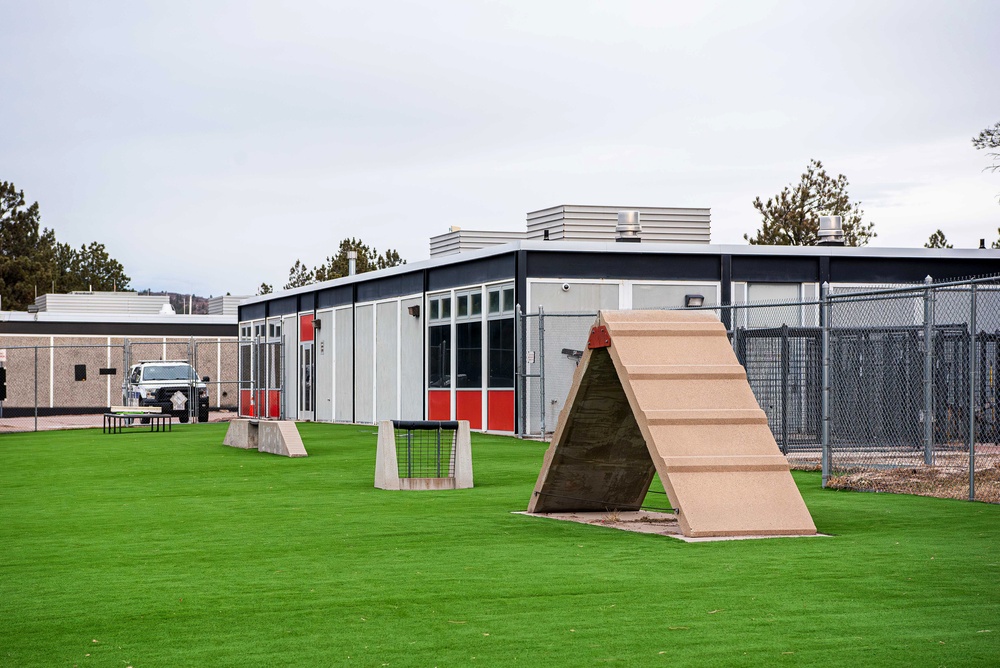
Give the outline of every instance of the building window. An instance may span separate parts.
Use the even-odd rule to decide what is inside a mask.
[[[515,377],[514,361],[515,329],[513,318],[491,319],[488,324],[488,357],[489,373],[488,380],[490,388],[513,388]]]
[[[472,321],[470,322],[461,322],[456,325],[456,388],[482,388],[482,321]]]
[[[462,389],[477,389],[482,388],[483,361],[482,356],[483,341],[482,310],[482,288],[471,289],[455,294],[456,315],[456,387]]]
[[[490,287],[487,292],[488,325],[487,330],[487,340],[488,387],[498,389],[514,388],[515,358],[515,325],[513,316],[515,311],[514,286],[510,284]]]
[[[429,346],[428,371],[428,383],[431,388],[447,388],[451,386],[451,324],[429,326],[428,335]]]
[[[513,314],[515,309],[514,287],[510,285],[505,286],[498,286],[489,288],[487,300],[488,306],[488,315],[492,317],[505,314]]]

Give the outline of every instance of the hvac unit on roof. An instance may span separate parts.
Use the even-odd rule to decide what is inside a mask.
[[[845,246],[843,229],[841,216],[820,216],[817,244],[819,246]]]
[[[630,211],[619,211],[617,215],[616,238],[617,242],[641,242],[641,233],[640,212],[632,210]]]

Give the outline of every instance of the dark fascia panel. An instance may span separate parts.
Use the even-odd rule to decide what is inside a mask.
[[[537,252],[527,251],[527,276],[531,278],[580,278],[658,280],[703,280],[718,281],[720,277],[720,256],[715,254],[698,254],[610,253],[599,255],[590,253],[554,252]]]
[[[328,288],[317,293],[316,302],[316,308],[320,309],[352,304],[353,300],[353,285],[343,285],[338,287]]]
[[[819,281],[820,271],[820,257],[789,257],[761,256],[732,256],[732,282],[773,282],[777,283],[788,282],[798,283]]]
[[[240,306],[238,310],[239,314],[238,318],[240,322],[263,319],[266,313],[266,302],[260,302],[244,306]]]
[[[428,270],[428,280],[427,287],[428,291],[434,291],[475,284],[514,279],[516,270],[515,253],[511,252],[496,256],[465,262],[436,267]]]
[[[315,292],[301,294],[299,297],[299,306],[298,308],[299,312],[313,311],[315,310],[316,296]]]
[[[0,327],[0,334],[16,334],[73,336],[93,335],[118,337],[141,336],[186,337],[238,337],[238,325],[182,323],[176,324],[150,323],[122,323],[18,321],[2,323]]]
[[[928,274],[936,281],[962,279],[974,276],[995,275],[1000,269],[996,260],[990,260],[933,258],[856,258],[830,257],[830,281],[834,283],[921,283]]]
[[[280,316],[297,313],[298,311],[298,297],[294,295],[276,299],[267,303],[267,316],[270,317]]]
[[[366,302],[414,294],[422,292],[423,286],[423,277],[421,272],[411,272],[363,282],[357,283],[357,302]]]

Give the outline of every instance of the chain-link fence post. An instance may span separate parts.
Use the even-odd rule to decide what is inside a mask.
[[[525,318],[520,304],[517,304],[515,310],[515,338],[517,351],[515,357],[515,373],[518,390],[517,394],[516,419],[516,430],[519,438],[525,438],[525,423],[527,399],[527,380],[525,376],[526,332],[526,325]]]
[[[281,367],[281,372],[278,379],[280,386],[280,399],[279,420],[286,420],[289,413],[289,409],[286,390],[288,386],[288,376],[294,373],[293,369],[287,368],[290,366],[285,363],[285,348],[288,338],[285,334],[283,325],[282,330],[282,334],[279,345],[278,357],[282,360]],[[270,403],[269,397],[264,400]],[[295,382],[294,376],[292,382]]]
[[[789,429],[788,418],[790,367],[789,360],[789,328],[787,324],[783,324],[781,330],[780,366],[781,382],[781,452],[787,456],[788,452],[788,435]]]
[[[122,344],[123,372],[121,386],[121,393],[124,405],[129,406],[133,405],[132,399],[130,395],[126,395],[126,391],[131,365],[131,349],[129,339],[125,337]]]
[[[540,436],[542,441],[545,442],[546,438],[545,386],[546,382],[545,375],[545,343],[544,336],[545,332],[544,319],[544,310],[542,306],[539,306],[538,318],[539,320],[539,349],[538,353],[539,365],[540,408]]]
[[[34,431],[38,432],[38,348],[36,345],[34,348]]]
[[[822,361],[821,384],[822,384],[821,419],[822,424],[821,431],[822,487],[826,487],[829,481],[831,473],[830,413],[830,320],[831,312],[829,300],[829,282],[824,282],[821,287],[820,302],[821,300],[822,349],[821,353]]]
[[[194,410],[198,404],[197,389],[195,378],[189,378],[188,383],[188,400],[186,404],[189,423],[195,423],[197,419],[197,410]],[[187,344],[187,359],[196,371],[198,366],[194,363],[193,350],[193,338],[189,338]]]
[[[924,425],[924,463],[929,466],[933,464],[934,455],[933,450],[934,435],[933,370],[933,342],[934,311],[933,306],[934,296],[931,288],[932,278],[929,274],[924,280],[925,287],[924,294],[924,372],[923,376],[924,394],[924,408],[923,413]]]
[[[970,300],[970,343],[968,351],[969,361],[969,407],[968,412],[969,426],[968,430],[969,436],[969,501],[975,500],[975,463],[976,431],[975,427],[976,419],[976,379],[978,374],[977,363],[978,357],[976,353],[977,325],[977,285],[973,281],[971,285]]]

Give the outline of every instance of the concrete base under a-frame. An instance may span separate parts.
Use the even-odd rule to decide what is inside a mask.
[[[684,535],[690,537],[816,535],[815,526],[750,387],[730,345],[724,327],[711,312],[651,311],[602,311],[581,360],[528,507],[528,513],[554,513],[640,509],[657,472]]]

